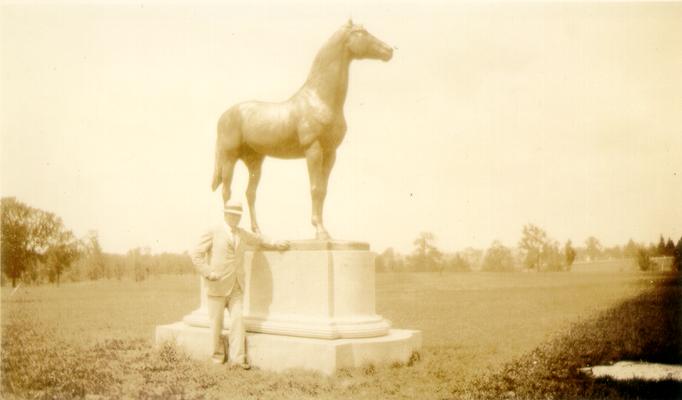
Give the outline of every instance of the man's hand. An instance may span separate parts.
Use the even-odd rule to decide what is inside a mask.
[[[275,244],[275,249],[279,251],[284,251],[289,249],[290,247],[290,243],[287,241],[280,241]]]
[[[210,281],[216,281],[220,279],[220,275],[214,272],[211,272],[203,276]]]

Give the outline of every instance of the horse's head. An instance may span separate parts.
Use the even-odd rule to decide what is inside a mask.
[[[349,20],[345,27],[347,34],[345,44],[352,58],[357,59],[380,59],[384,61],[389,61],[392,57],[393,53],[393,49],[389,46],[369,33],[362,25],[355,25]]]

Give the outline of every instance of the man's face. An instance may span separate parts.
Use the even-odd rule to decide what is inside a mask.
[[[224,213],[224,217],[225,221],[230,227],[230,228],[234,229],[238,226],[241,219],[241,215],[230,213]]]

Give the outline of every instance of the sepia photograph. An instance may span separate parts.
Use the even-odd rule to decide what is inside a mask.
[[[0,398],[7,399],[600,399],[681,399],[682,393],[682,1],[572,1],[204,0],[26,0],[0,0]]]

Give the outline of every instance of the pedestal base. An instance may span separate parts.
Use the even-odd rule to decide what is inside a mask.
[[[247,333],[247,359],[252,366],[271,371],[281,371],[286,369],[297,368],[316,371],[326,374],[332,374],[337,370],[343,368],[408,362],[413,352],[421,350],[421,331],[392,329],[385,336],[369,338],[345,339],[318,339],[256,333]],[[200,327],[190,326],[182,322],[156,327],[156,344],[170,341],[174,342],[191,356],[198,359],[209,359],[211,354],[211,338],[209,329]]]

